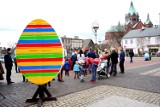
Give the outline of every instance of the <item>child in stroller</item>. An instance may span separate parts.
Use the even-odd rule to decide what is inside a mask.
[[[100,77],[105,76],[108,78],[110,77],[109,68],[109,61],[110,59],[108,54],[107,53],[103,55],[99,58],[101,59],[98,65],[97,69],[98,79],[100,79]]]

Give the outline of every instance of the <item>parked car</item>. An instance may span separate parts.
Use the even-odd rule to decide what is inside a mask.
[[[156,57],[160,57],[160,52],[159,50],[156,54]]]

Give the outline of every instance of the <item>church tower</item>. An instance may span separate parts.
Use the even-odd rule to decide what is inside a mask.
[[[144,27],[150,28],[148,27],[153,27],[153,25],[150,19],[149,14],[148,12],[147,17],[147,19],[144,23]]]
[[[132,25],[132,26],[139,22],[139,16],[138,11],[137,13],[133,5],[133,2],[131,1],[130,7],[128,12],[125,16],[125,24],[127,24],[131,23]]]

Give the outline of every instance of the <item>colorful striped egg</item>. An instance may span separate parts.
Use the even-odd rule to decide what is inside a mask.
[[[63,62],[63,50],[61,41],[59,37],[49,23],[41,19],[37,19],[30,22],[23,31],[20,37],[16,47],[16,58],[17,64],[19,68],[21,73],[31,82],[38,85],[42,85],[50,81],[56,77],[61,68],[61,66]]]

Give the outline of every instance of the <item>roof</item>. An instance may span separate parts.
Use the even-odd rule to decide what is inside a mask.
[[[143,27],[143,23],[140,21],[136,23],[132,28],[133,29],[141,29]]]
[[[135,15],[139,15],[138,14],[135,9],[133,5],[133,3],[132,1],[128,12],[128,14],[129,12],[131,16],[135,14]]]
[[[88,48],[89,47],[89,43],[92,42],[94,45],[94,41],[93,43],[92,39],[83,39],[83,48]]]
[[[123,38],[123,39],[134,38],[148,37],[156,36],[160,36],[160,27],[154,27],[150,28],[147,28],[143,29],[133,30],[129,31]]]
[[[116,26],[111,26],[111,28],[106,32],[116,32],[125,31],[125,30],[124,26],[120,25]]]

